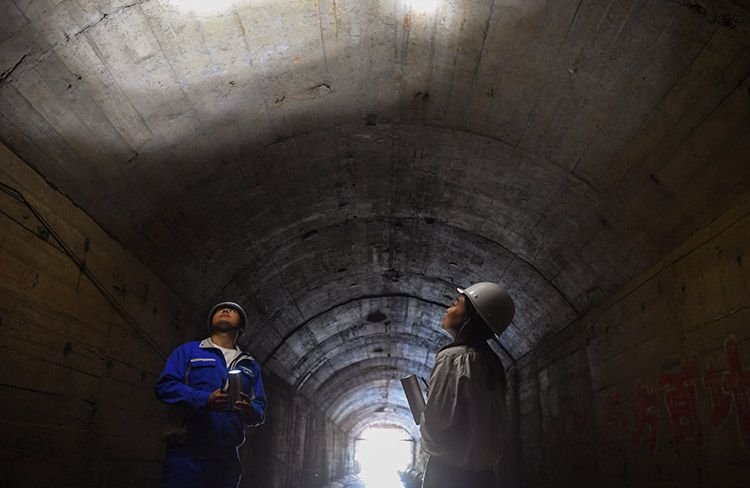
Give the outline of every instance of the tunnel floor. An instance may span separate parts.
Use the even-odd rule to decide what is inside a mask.
[[[359,475],[349,475],[341,479],[327,484],[323,488],[403,488],[418,488],[421,486],[421,482],[415,481],[402,481],[396,484],[389,483],[385,485],[378,483],[367,482]]]

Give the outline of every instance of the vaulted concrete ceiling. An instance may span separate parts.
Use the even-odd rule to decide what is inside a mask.
[[[457,286],[488,279],[505,284],[517,302],[518,315],[499,341],[506,361],[520,358],[546,336],[581,316],[749,189],[748,10],[737,1],[435,0],[126,0],[13,0],[0,3],[0,135],[3,141],[69,196],[200,311],[217,299],[234,298],[246,304],[252,320],[246,344],[262,362],[320,405],[331,418],[353,432],[383,421],[413,428],[397,379],[411,372],[427,378],[437,347],[446,342],[437,325]]]

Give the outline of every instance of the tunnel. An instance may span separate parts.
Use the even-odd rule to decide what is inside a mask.
[[[484,281],[502,284],[517,307],[511,326],[489,341],[506,377],[503,452],[494,470],[498,487],[742,487],[750,477],[750,6],[739,0],[8,0],[0,2],[0,460],[4,487],[160,487],[169,409],[155,397],[154,386],[173,349],[209,336],[205,315],[217,301],[237,301],[248,315],[240,346],[256,360],[269,402],[264,423],[246,429],[240,487],[327,488],[418,486],[427,458],[400,380],[411,374],[428,383],[438,350],[452,341],[439,324],[461,288]],[[392,484],[363,479],[388,467]]]

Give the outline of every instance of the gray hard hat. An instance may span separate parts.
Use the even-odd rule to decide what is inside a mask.
[[[234,302],[227,301],[225,302],[221,302],[213,306],[211,310],[208,315],[208,325],[210,330],[212,326],[212,320],[215,313],[219,310],[226,307],[230,307],[234,309],[239,313],[240,317],[240,331],[239,335],[243,334],[247,325],[247,316],[243,308],[239,304]]]
[[[472,285],[465,289],[457,288],[458,292],[464,294],[470,301],[479,315],[495,334],[499,336],[511,322],[515,313],[515,307],[510,296],[504,288],[498,284],[490,282],[481,282]]]

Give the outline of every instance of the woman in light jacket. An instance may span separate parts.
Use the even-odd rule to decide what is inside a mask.
[[[428,400],[421,418],[422,449],[429,455],[422,488],[496,488],[492,467],[496,465],[502,453],[505,433],[505,374],[501,363],[487,343],[494,333],[499,335],[512,320],[515,310],[512,300],[502,287],[494,283],[476,283],[464,290],[458,289],[459,294],[443,318],[442,327],[454,337],[453,342],[440,349],[430,379]]]

